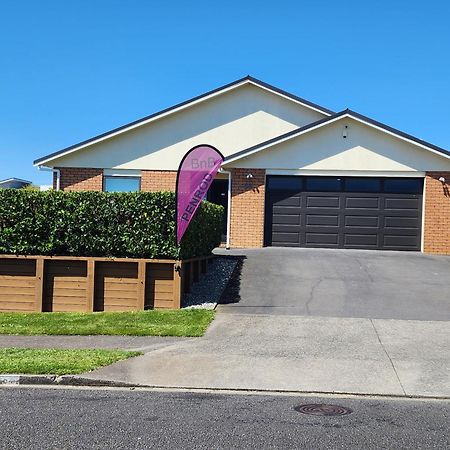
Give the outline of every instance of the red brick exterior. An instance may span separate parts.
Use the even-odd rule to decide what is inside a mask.
[[[235,247],[263,247],[264,221],[265,183],[265,169],[230,169],[232,176],[231,226],[230,246]],[[253,178],[246,178],[249,173],[253,174]]]
[[[103,169],[87,168],[60,168],[60,189],[67,191],[103,191]],[[56,187],[56,175],[55,173],[53,183],[55,189]]]
[[[450,172],[427,172],[425,180],[425,199],[424,222],[424,252],[439,254],[450,255]],[[446,180],[445,184],[439,181],[439,177],[444,177]]]
[[[176,185],[176,176],[177,172],[173,171],[162,171],[142,170],[141,175],[141,190],[150,192],[161,191],[170,191],[174,192]]]
[[[232,173],[231,237],[230,241],[231,247],[262,247],[264,232],[265,174],[265,169],[230,169]],[[424,252],[429,253],[450,255],[450,172],[427,172],[425,181],[424,224]],[[91,168],[61,168],[60,189],[70,191],[94,190],[99,191],[103,190],[103,170]],[[159,191],[175,191],[176,181],[176,171],[163,171],[143,170],[141,174],[141,190],[150,192]],[[447,180],[444,184],[438,180],[442,176]],[[52,183],[56,189],[56,175]],[[253,174],[253,178],[246,178],[249,173]]]

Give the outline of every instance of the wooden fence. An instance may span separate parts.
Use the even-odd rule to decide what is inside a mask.
[[[192,259],[179,261],[173,260],[81,257],[61,257],[0,255],[0,311],[5,312],[19,311],[24,312],[83,312],[106,311],[132,311],[157,308],[168,309],[180,309],[182,302],[182,295],[189,292],[193,283],[199,280],[201,274],[206,272],[210,257]]]

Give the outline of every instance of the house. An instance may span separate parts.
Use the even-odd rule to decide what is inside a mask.
[[[0,181],[0,188],[7,188],[20,189],[32,184],[32,182],[30,181],[24,180],[17,178],[12,177],[14,178],[11,178]]]
[[[174,190],[178,165],[184,154],[196,144],[212,144],[224,154],[225,162],[209,193],[209,199],[227,207],[227,245],[234,247],[289,246],[421,251],[440,254],[450,254],[450,152],[351,110],[335,112],[248,76],[205,94],[36,160],[33,164],[54,169],[54,188],[66,190],[96,190],[143,191]]]

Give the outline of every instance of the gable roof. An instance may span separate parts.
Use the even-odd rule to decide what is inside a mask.
[[[35,165],[42,165],[51,160],[73,152],[132,129],[141,126],[168,115],[189,107],[213,97],[219,95],[247,84],[254,85],[313,110],[330,117],[334,112],[321,106],[271,85],[248,75],[245,77],[180,103],[127,124],[65,148],[45,156],[37,159],[32,163]]]
[[[342,118],[348,117],[392,135],[430,151],[445,157],[450,158],[450,151],[437,146],[382,123],[349,109],[347,109],[294,130],[246,149],[225,157],[224,164],[230,163],[258,152],[277,144],[291,139],[332,123]]]
[[[9,182],[16,181],[25,184],[32,184],[32,182],[27,180],[20,179],[18,178],[12,177],[7,179],[1,180],[0,179],[0,184],[3,184]]]

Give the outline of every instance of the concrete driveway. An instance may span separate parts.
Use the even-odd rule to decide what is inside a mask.
[[[235,282],[233,303],[219,306],[219,311],[230,313],[249,314],[291,315],[338,317],[426,320],[450,320],[450,257],[425,255],[420,253],[352,250],[277,248],[243,250],[219,250],[218,254],[242,255],[244,259],[239,280]]]
[[[290,316],[245,315],[218,313],[215,320],[203,338],[185,340],[153,350],[140,357],[116,363],[83,375],[84,378],[148,386],[196,388],[324,392],[409,396],[425,396],[450,397],[450,355],[448,348],[450,329],[448,322],[431,322]]]
[[[237,302],[220,306],[215,320],[203,338],[172,342],[168,345],[148,351],[144,356],[120,362],[82,376],[87,378],[150,386],[196,388],[330,392],[385,395],[450,397],[450,322],[450,258],[408,253],[282,249],[269,248],[230,253],[245,255],[241,274],[229,290],[228,299]]]

